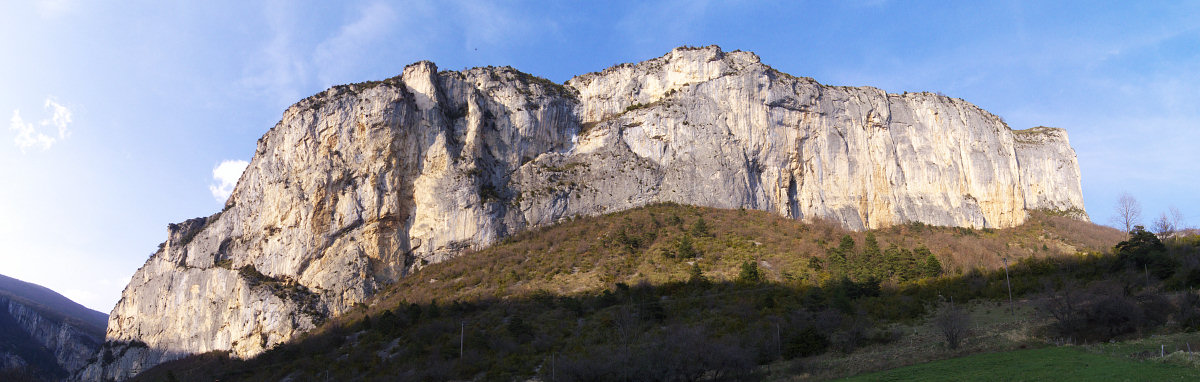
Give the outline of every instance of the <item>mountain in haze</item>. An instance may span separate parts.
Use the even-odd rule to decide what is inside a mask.
[[[105,328],[108,316],[103,313],[89,309],[47,288],[0,275],[0,380],[32,377],[36,380],[58,380],[66,378],[83,367],[95,357],[104,340]]]
[[[440,72],[430,61],[411,64],[399,76],[380,81],[333,87],[287,108],[280,122],[259,140],[257,151],[222,212],[168,226],[168,239],[134,276],[111,315],[102,355],[79,376],[86,380],[121,379],[165,361],[196,353],[224,350],[239,358],[258,354],[351,309],[410,272],[523,231],[579,216],[590,216],[664,202],[723,208],[764,210],[793,219],[830,219],[854,231],[913,222],[956,227],[1001,228],[1021,225],[1033,210],[1059,211],[1085,219],[1078,165],[1064,130],[1051,128],[1012,130],[1000,118],[965,101],[930,93],[890,94],[875,88],[829,86],[774,70],[750,52],[726,52],[714,47],[676,49],[662,57],[578,76],[561,85],[505,67]]]

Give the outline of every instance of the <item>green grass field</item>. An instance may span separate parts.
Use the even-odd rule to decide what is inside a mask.
[[[1038,349],[982,354],[938,361],[843,379],[843,381],[1078,381],[1189,381],[1200,380],[1200,370],[1152,361],[1140,361],[1097,354],[1070,347],[1051,347]]]

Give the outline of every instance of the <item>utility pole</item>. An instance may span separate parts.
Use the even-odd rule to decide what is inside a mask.
[[[460,335],[460,359],[463,358],[464,343],[465,333],[465,320],[461,322]]]
[[[1011,287],[1011,283],[1009,275],[1007,257],[1004,257],[1003,260],[1005,268],[1006,276],[1006,281],[1010,302],[1010,314],[1015,317],[1015,308],[1013,303],[1013,299]]]
[[[780,326],[778,322],[775,322],[776,332],[777,355],[777,358],[782,358],[781,341],[781,333]]]

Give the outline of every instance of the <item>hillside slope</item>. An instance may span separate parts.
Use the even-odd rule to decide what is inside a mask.
[[[99,349],[103,341],[107,315],[84,307],[44,287],[0,275],[0,380],[6,375],[13,377],[26,373],[32,374],[44,380],[56,380],[64,378],[84,367]]]
[[[1122,235],[1114,230],[1071,219],[1035,213],[1025,225],[1009,229],[985,230],[908,225],[865,232],[849,231],[832,222],[804,223],[762,211],[714,209],[670,204],[657,204],[598,217],[581,218],[513,236],[495,246],[422,268],[382,292],[377,298],[293,341],[250,361],[235,361],[219,351],[168,363],[146,372],[139,380],[161,380],[169,374],[181,380],[234,380],[329,379],[342,380],[511,380],[538,376],[547,381],[553,371],[560,380],[647,380],[649,375],[721,370],[733,381],[757,372],[757,364],[896,340],[891,333],[874,327],[924,319],[925,309],[945,295],[966,299],[985,295],[1003,297],[1004,273],[986,271],[1000,267],[1000,256],[1009,256],[1016,275],[1028,274],[1027,259],[1082,259],[1111,248]],[[855,243],[851,263],[882,270],[883,283],[858,278],[851,267],[829,267],[844,237]],[[919,267],[902,262],[913,251],[925,247],[941,262],[943,277],[906,272]],[[1014,288],[1019,296],[1041,288],[1043,279],[1022,276]],[[900,254],[898,267],[886,268],[891,254]],[[872,256],[867,237],[873,237],[880,252]]]
[[[280,122],[260,139],[256,153],[221,213],[168,226],[168,239],[135,275],[112,312],[107,337],[117,358],[90,365],[86,379],[121,378],[160,362],[193,353],[228,350],[241,357],[258,354],[349,310],[410,272],[526,230],[578,216],[590,216],[661,202],[768,211],[791,219],[829,219],[852,230],[912,223],[998,229],[1022,224],[1033,209],[1083,211],[1077,162],[1062,130],[1052,129],[1032,140],[1010,129],[1001,119],[965,101],[928,93],[888,94],[878,89],[828,86],[773,70],[752,53],[706,48],[679,48],[661,57],[579,76],[561,85],[508,68],[477,68],[459,72],[440,71],[430,62],[417,62],[389,80],[334,87],[287,108]]]

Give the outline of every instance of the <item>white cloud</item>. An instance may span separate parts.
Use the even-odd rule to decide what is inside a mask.
[[[51,98],[47,98],[44,103],[44,107],[53,111],[51,119],[42,121],[43,126],[52,125],[57,127],[59,137],[64,139],[69,137],[70,133],[67,127],[72,121],[72,114],[70,110],[64,106],[56,102]]]
[[[213,169],[213,179],[216,183],[209,186],[211,193],[218,202],[225,202],[232,193],[241,175],[247,167],[249,162],[241,160],[224,160]]]
[[[50,118],[41,120],[38,124],[27,122],[21,117],[19,110],[14,110],[10,123],[10,130],[17,131],[14,140],[17,147],[24,153],[31,148],[39,148],[44,151],[60,140],[68,138],[71,132],[68,128],[72,121],[72,112],[66,107],[55,101],[51,96],[44,101],[44,107],[51,112]],[[45,130],[52,127],[57,129],[57,135],[50,131],[48,135]]]

